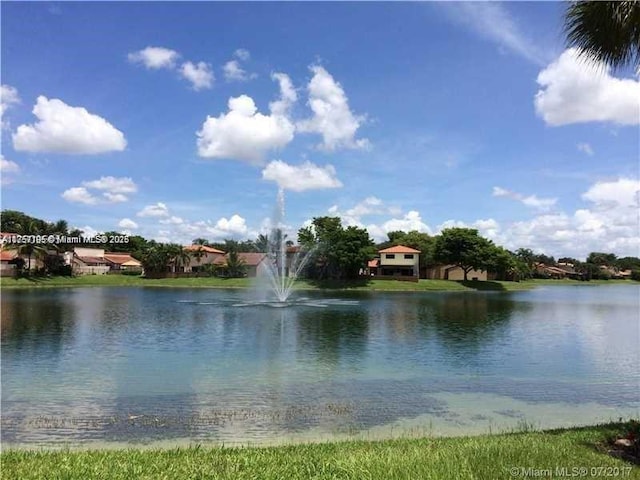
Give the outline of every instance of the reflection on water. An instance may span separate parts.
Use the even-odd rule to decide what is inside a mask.
[[[52,444],[97,441],[137,443],[166,440],[255,442],[282,439],[335,438],[344,435],[388,435],[394,430],[461,434],[527,423],[544,426],[585,423],[638,414],[640,380],[638,286],[556,287],[516,293],[304,293],[294,307],[274,308],[249,302],[242,291],[135,288],[91,288],[2,291],[2,441],[11,444]]]

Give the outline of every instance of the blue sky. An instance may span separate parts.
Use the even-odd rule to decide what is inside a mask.
[[[198,236],[212,240],[253,238],[263,230],[274,208],[278,187],[286,189],[287,226],[294,231],[315,216],[339,214],[345,223],[367,227],[375,240],[383,240],[389,230],[419,230],[434,234],[450,225],[470,226],[507,248],[527,247],[556,256],[585,256],[591,251],[612,251],[622,256],[640,254],[638,222],[640,84],[633,70],[611,71],[578,58],[573,50],[565,48],[562,26],[563,3],[133,3],[2,3],[2,207],[51,220],[63,218],[86,231],[124,230],[160,240],[187,243]]]

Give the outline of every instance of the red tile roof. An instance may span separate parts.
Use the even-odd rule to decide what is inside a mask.
[[[105,259],[106,258],[101,257],[83,256],[78,256],[79,259],[83,262],[87,264],[101,264],[103,265],[107,263]]]
[[[239,259],[244,262],[245,266],[257,266],[268,256],[264,253],[259,253],[239,252],[238,255]],[[217,258],[214,260],[214,264],[222,265],[226,263],[227,258],[228,254],[223,257]]]
[[[0,250],[0,260],[3,261],[8,261],[13,260],[16,256],[18,251],[14,250]]]
[[[207,253],[218,254],[224,255],[222,254],[226,253],[222,251],[209,246],[203,245],[192,245],[184,247],[184,250],[191,251],[191,252],[200,250]]]
[[[379,249],[379,253],[400,253],[398,254],[407,253],[421,253],[420,251],[412,248],[401,245],[397,245],[386,249],[380,250]]]
[[[379,259],[376,259],[368,261],[368,267],[371,268],[375,268],[379,266]]]
[[[131,261],[141,263],[133,257],[127,253],[105,253],[104,258],[110,262],[116,264],[121,265]]]

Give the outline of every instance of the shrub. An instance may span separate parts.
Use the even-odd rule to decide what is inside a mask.
[[[132,276],[141,276],[142,273],[141,270],[123,270],[119,273],[121,273],[121,275]]]

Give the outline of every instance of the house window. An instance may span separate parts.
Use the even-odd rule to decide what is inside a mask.
[[[395,259],[395,254],[386,254],[386,258],[389,259]]]
[[[414,255],[412,254],[405,254],[404,257],[406,259],[413,259],[414,257]]]

